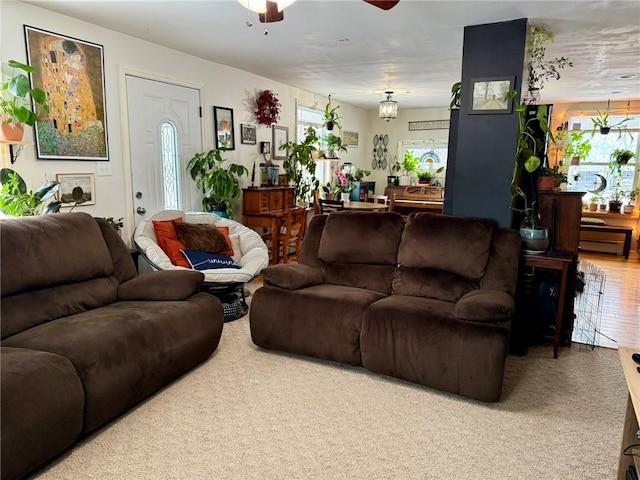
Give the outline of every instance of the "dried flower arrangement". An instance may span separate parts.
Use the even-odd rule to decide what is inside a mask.
[[[281,105],[276,94],[270,90],[264,90],[256,98],[256,108],[255,113],[257,122],[268,127],[278,122],[279,118],[280,110]]]

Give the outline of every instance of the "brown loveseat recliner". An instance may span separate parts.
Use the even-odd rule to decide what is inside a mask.
[[[515,309],[514,297],[521,241],[517,231],[497,228],[491,220],[445,216],[427,213],[410,214],[406,226],[399,214],[342,211],[313,218],[307,231],[299,264],[275,265],[262,271],[265,285],[254,294],[250,314],[251,336],[258,346],[355,365],[362,365],[369,370],[483,401],[500,400],[510,323]]]
[[[106,221],[80,212],[0,220],[1,256],[1,424],[1,479],[20,478],[67,448],[80,436],[95,430],[210,356],[217,346],[222,332],[223,314],[220,301],[211,295],[198,292],[204,277],[199,271],[152,272],[138,276],[128,248]]]

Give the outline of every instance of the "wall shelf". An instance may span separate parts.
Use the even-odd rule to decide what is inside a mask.
[[[10,162],[12,165],[16,162],[24,147],[25,146],[30,146],[34,145],[34,141],[12,141],[0,140],[0,145],[8,146]]]

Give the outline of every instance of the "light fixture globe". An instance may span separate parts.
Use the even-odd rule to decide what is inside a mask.
[[[263,13],[263,14],[267,12],[267,0],[237,0],[240,4],[249,10],[258,13]],[[297,0],[277,0],[271,2],[277,4],[277,8],[280,13],[282,11]]]
[[[397,119],[397,107],[398,109],[397,101],[391,100],[392,91],[386,91],[385,94],[387,95],[386,100],[380,102],[379,109],[379,118],[384,119],[387,123],[392,119]]]

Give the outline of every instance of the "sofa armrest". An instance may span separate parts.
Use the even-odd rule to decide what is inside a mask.
[[[178,270],[168,270],[166,271],[160,271],[144,273],[128,281],[121,284],[118,288],[118,300],[129,301],[177,301],[184,300],[199,292],[200,287],[204,280],[204,275],[200,272],[196,271]]]
[[[279,264],[263,269],[261,273],[265,282],[278,287],[290,290],[294,290],[324,283],[324,275],[321,270],[310,266],[297,263],[299,264]]]
[[[455,305],[454,312],[454,317],[460,320],[479,322],[491,322],[511,319],[515,312],[515,302],[513,297],[509,294],[503,291],[495,290],[474,290],[462,296]]]

